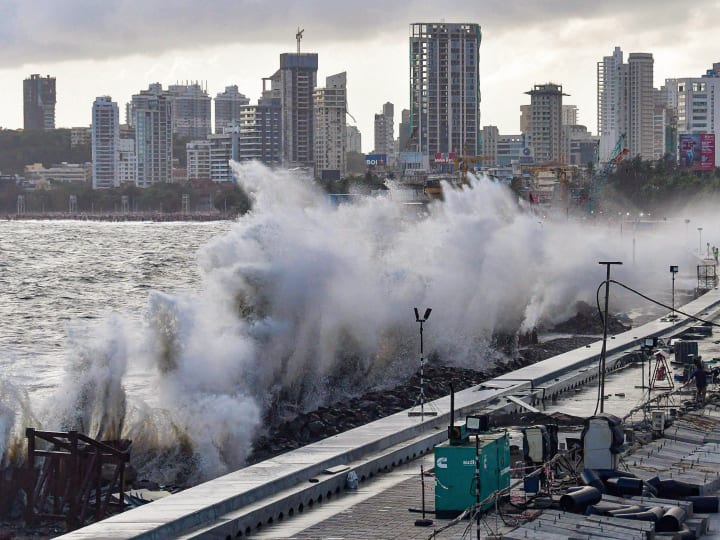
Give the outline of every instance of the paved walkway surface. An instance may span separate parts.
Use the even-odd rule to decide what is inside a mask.
[[[254,532],[249,537],[256,539],[322,539],[326,540],[375,539],[471,539],[477,538],[475,524],[465,520],[445,529],[451,520],[435,518],[433,514],[426,515],[435,522],[429,527],[417,527],[414,522],[423,516],[408,509],[421,509],[422,502],[420,476],[420,464],[428,471],[434,466],[432,454],[362,483],[357,491],[344,493],[288,520]],[[639,387],[648,366],[632,365],[608,376],[606,383],[607,400],[605,410],[622,417],[649,396],[647,390]],[[562,398],[546,408],[546,412],[562,412],[582,416],[593,410],[597,396],[596,387],[590,385]],[[481,538],[509,533],[514,527],[505,525],[498,514],[492,513],[484,517],[481,523]],[[720,356],[720,346],[709,339],[701,342],[701,351],[706,359]],[[708,522],[708,532],[701,538],[720,539],[720,516],[712,516]],[[425,483],[426,510],[434,509],[434,478],[428,477]],[[692,416],[687,420],[695,422],[700,415],[720,423],[720,412],[710,410]],[[551,538],[552,534],[528,531],[536,540]],[[667,439],[672,439],[678,428],[670,428],[666,434]],[[709,426],[703,426],[705,432],[705,439],[714,430]],[[657,443],[648,445],[658,456]],[[672,469],[672,462],[662,468]],[[698,445],[708,441],[698,440]],[[673,441],[673,446],[683,443]],[[689,396],[678,400],[693,398]]]
[[[431,539],[434,533],[452,521],[448,519],[437,519],[429,512],[425,517],[432,520],[434,525],[427,527],[415,526],[415,521],[423,517],[419,512],[409,512],[410,508],[420,510],[422,506],[422,487],[420,481],[420,462],[416,461],[362,484],[357,491],[344,494],[284,523],[277,524],[251,535],[252,539],[313,539],[336,540],[371,539],[389,540],[414,539]],[[437,538],[448,539],[475,538],[475,524],[465,520],[437,534]],[[508,532],[511,527],[504,527],[498,516],[490,515],[481,520],[482,538],[495,533],[499,526],[500,532]],[[434,509],[434,478],[427,477],[425,483],[426,510]],[[428,456],[423,463],[426,468],[432,467],[432,456]]]

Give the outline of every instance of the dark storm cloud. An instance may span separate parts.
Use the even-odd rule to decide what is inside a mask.
[[[691,8],[680,2],[661,0],[623,0],[589,1],[551,0],[547,1],[517,0],[434,1],[366,0],[362,3],[330,0],[285,1],[245,0],[95,0],[0,0],[0,67],[10,67],[24,64],[65,60],[119,57],[134,54],[155,55],[174,49],[198,49],[210,45],[237,43],[293,43],[296,25],[306,28],[306,43],[313,48],[335,41],[365,41],[386,33],[407,33],[407,23],[444,20],[448,22],[464,21],[481,23],[485,34],[510,35],[521,40],[526,29],[547,26],[550,39],[554,32],[560,33],[569,19],[595,20],[606,24],[609,35],[617,28],[638,27],[656,32],[672,28],[678,29],[693,21],[702,20],[705,7],[710,11],[718,10],[715,0],[694,0]]]

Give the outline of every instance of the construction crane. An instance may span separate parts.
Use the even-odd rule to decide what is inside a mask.
[[[299,56],[300,52],[300,43],[303,36],[303,34],[305,30],[298,27],[296,35],[297,47],[297,53]]]
[[[629,154],[629,150],[626,146],[626,134],[622,133],[618,139],[608,159],[600,169],[599,142],[596,151],[596,167],[592,174],[591,181],[590,191],[588,200],[589,204],[589,210],[594,211],[594,207],[601,189],[604,185],[607,179],[617,168],[618,164],[624,160]]]

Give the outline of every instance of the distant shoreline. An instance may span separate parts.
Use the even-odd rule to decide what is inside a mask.
[[[167,222],[190,221],[203,221],[201,222],[232,220],[235,216],[224,215],[220,213],[205,213],[201,212],[191,213],[134,212],[125,214],[115,213],[99,213],[91,214],[79,213],[75,214],[65,213],[40,213],[6,214],[5,221],[44,221],[61,220],[84,221],[125,222]]]

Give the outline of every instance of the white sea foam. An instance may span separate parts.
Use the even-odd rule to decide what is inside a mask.
[[[577,299],[594,303],[595,290],[605,274],[598,260],[623,260],[627,264],[613,270],[613,277],[651,292],[670,289],[666,264],[693,265],[692,259],[683,255],[683,226],[665,227],[661,236],[643,235],[613,226],[549,219],[521,209],[506,187],[482,178],[459,190],[446,189],[445,202],[431,204],[420,217],[389,197],[356,199],[353,204],[332,206],[312,182],[286,171],[272,171],[255,162],[235,166],[239,182],[253,201],[253,210],[238,220],[229,232],[208,243],[197,255],[203,281],[200,290],[180,295],[152,292],[143,324],[113,318],[94,328],[93,335],[71,335],[68,344],[67,378],[42,420],[44,428],[83,428],[91,435],[133,438],[135,460],[145,464],[143,472],[165,481],[201,481],[243,465],[264,415],[272,406],[281,414],[307,409],[367,388],[387,385],[416,368],[418,328],[411,308],[433,307],[432,317],[425,326],[426,350],[436,352],[442,362],[481,368],[498,357],[488,346],[494,333],[512,333],[569,316]],[[142,370],[151,381],[152,395],[126,395],[123,382],[133,370]],[[616,312],[638,304],[637,298],[614,291],[611,305]],[[637,235],[634,266],[629,235]],[[0,423],[0,435],[8,433],[7,424]]]

